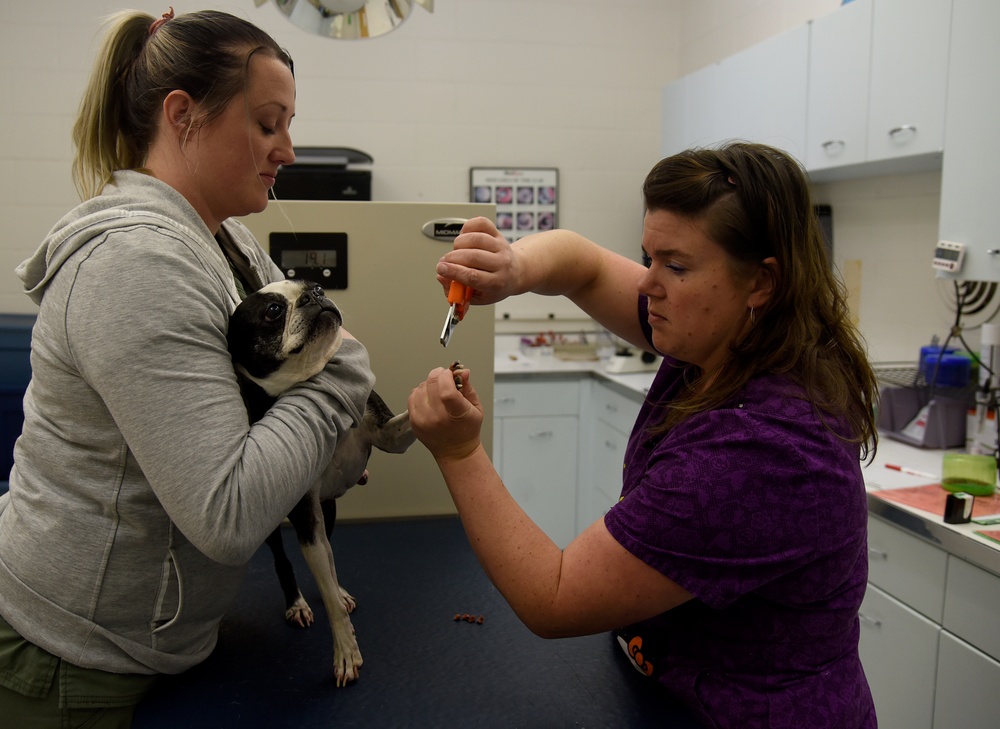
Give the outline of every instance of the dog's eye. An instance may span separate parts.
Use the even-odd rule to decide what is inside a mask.
[[[284,317],[284,309],[280,304],[272,303],[266,307],[264,314],[265,320],[272,322]]]
[[[313,295],[317,298],[324,298],[325,292],[321,285],[315,285],[312,290]]]

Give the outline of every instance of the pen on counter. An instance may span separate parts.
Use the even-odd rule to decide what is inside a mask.
[[[886,468],[898,471],[913,476],[937,480],[939,477],[937,475],[903,466],[892,464],[886,464]]]

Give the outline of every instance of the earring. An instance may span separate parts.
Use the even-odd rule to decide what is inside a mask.
[[[750,318],[750,325],[753,326],[755,321],[754,314],[754,307],[750,307],[749,320]]]

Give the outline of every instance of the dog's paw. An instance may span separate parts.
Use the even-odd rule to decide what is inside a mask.
[[[341,598],[347,612],[352,613],[357,605],[355,598],[342,587],[338,586]]]
[[[300,595],[296,601],[285,611],[285,619],[291,625],[303,628],[307,628],[314,622],[314,616],[312,611],[305,599]]]
[[[337,687],[342,687],[358,679],[363,660],[355,640],[350,640],[351,645],[345,646],[342,650],[340,646],[335,647],[334,664],[334,672]]]

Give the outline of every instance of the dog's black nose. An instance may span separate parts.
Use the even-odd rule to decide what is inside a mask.
[[[322,286],[314,284],[303,293],[298,302],[298,306],[307,306],[313,304],[320,304],[325,298],[325,292]]]

